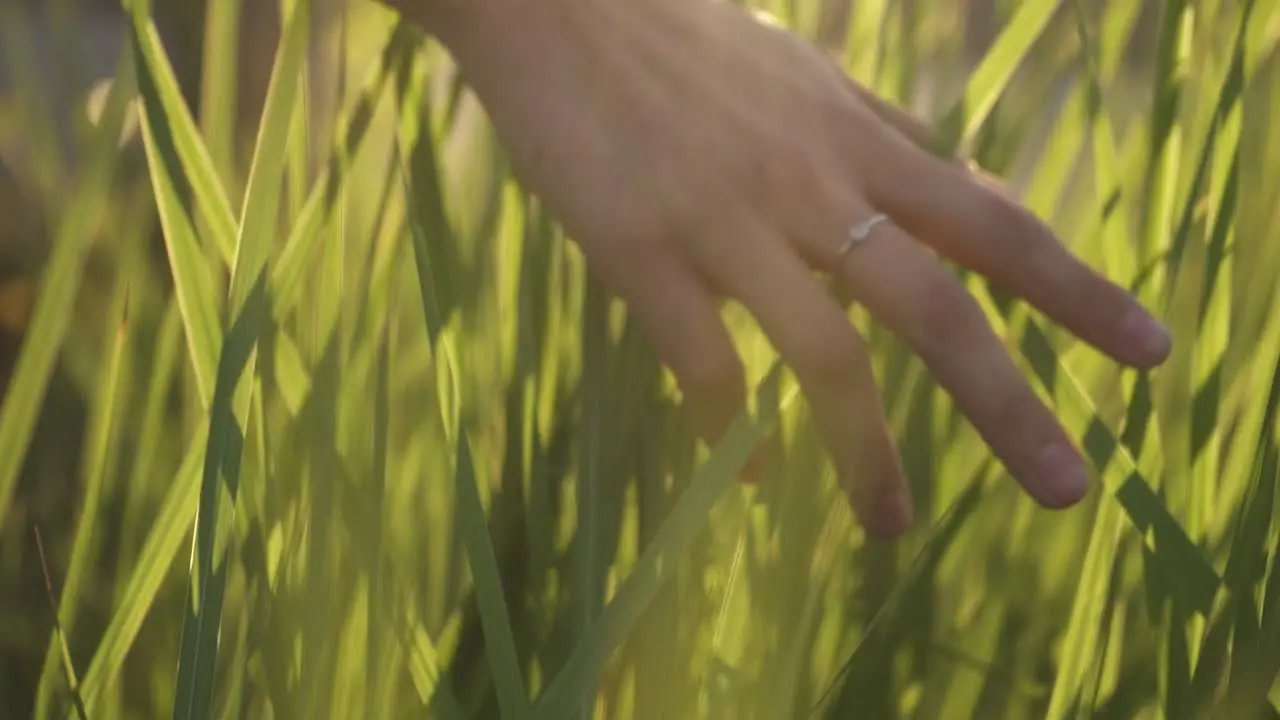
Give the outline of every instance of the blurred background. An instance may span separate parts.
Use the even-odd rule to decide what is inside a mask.
[[[361,718],[1272,718],[1280,716],[1280,520],[1277,516],[1280,269],[1280,4],[1271,0],[764,0],[748,3],[819,44],[852,75],[936,128],[938,149],[970,159],[1002,178],[1088,262],[1135,292],[1174,329],[1175,357],[1151,375],[1122,370],[974,277],[966,280],[1017,357],[1091,457],[1099,482],[1086,503],[1066,513],[1044,512],[1025,499],[914,357],[860,314],[918,503],[917,529],[895,545],[867,540],[844,505],[796,383],[740,308],[725,307],[756,389],[751,414],[715,449],[693,439],[674,384],[620,304],[588,276],[575,246],[513,178],[481,110],[437,43],[367,0],[0,0],[0,675],[2,717]],[[733,480],[755,446],[765,448],[766,477],[754,488]]]

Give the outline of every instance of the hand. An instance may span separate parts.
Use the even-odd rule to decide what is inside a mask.
[[[846,78],[815,49],[725,3],[662,0],[561,2],[516,2],[445,38],[495,123],[523,183],[544,201],[580,245],[593,271],[625,300],[679,381],[701,434],[713,441],[745,406],[745,373],[717,308],[720,297],[741,301],[796,373],[860,521],[872,533],[890,537],[906,531],[914,511],[862,339],[814,271],[823,273],[914,349],[1026,492],[1044,506],[1058,509],[1078,502],[1088,489],[1087,467],[1060,425],[1027,383],[961,283],[939,263],[939,255],[969,268],[1037,307],[1081,338],[1124,364],[1147,368],[1164,361],[1170,350],[1170,336],[1130,296],[1071,256],[1045,225],[989,182],[918,147],[923,128]],[[888,219],[871,228],[865,243],[844,249],[849,229],[879,213]]]

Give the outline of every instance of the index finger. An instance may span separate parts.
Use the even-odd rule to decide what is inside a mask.
[[[886,157],[876,164],[877,171],[861,177],[871,202],[892,214],[901,227],[956,263],[985,276],[1006,291],[1023,298],[1088,343],[1122,363],[1141,368],[1150,368],[1166,360],[1172,346],[1168,331],[1144,309],[1132,295],[1105,278],[1074,256],[1045,223],[993,182],[958,165],[936,158],[896,133],[884,132],[877,138]]]

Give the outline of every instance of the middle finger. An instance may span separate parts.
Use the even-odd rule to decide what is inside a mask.
[[[883,537],[897,536],[908,528],[914,510],[896,449],[891,439],[865,344],[833,298],[829,295],[790,246],[761,228],[768,226],[746,217],[721,231],[738,237],[736,242],[708,243],[700,249],[699,263],[722,289],[743,303],[794,370],[818,422],[825,443],[831,453],[842,484],[865,530]],[[707,251],[732,250],[718,255]]]
[[[1052,413],[1036,395],[992,329],[980,307],[956,277],[939,264],[933,253],[891,221],[876,225],[864,243],[838,260],[834,270],[838,282],[860,303],[911,346],[1006,467],[1035,500],[1046,507],[1061,508],[1077,503],[1088,490],[1088,472],[1083,460]],[[866,207],[856,218],[870,217],[871,210]]]

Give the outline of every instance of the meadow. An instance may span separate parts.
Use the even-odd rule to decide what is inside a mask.
[[[127,0],[120,62],[70,112],[52,102],[18,15],[1,15],[0,148],[20,148],[22,159],[0,169],[0,581],[0,716],[40,718],[438,718],[445,720],[908,718],[1280,718],[1280,511],[1280,2],[1272,0],[1028,0],[990,3],[984,23],[954,0],[865,0],[848,5],[824,0],[763,0],[752,4],[826,47],[852,75],[936,128],[935,151],[966,158],[1001,177],[1089,263],[1133,291],[1172,328],[1174,357],[1151,374],[1122,369],[973,276],[965,279],[1026,371],[1085,449],[1097,481],[1086,502],[1065,512],[1042,511],[1027,499],[915,358],[852,307],[874,348],[876,370],[918,505],[915,529],[897,543],[869,539],[851,517],[794,378],[740,307],[725,305],[754,387],[751,408],[715,447],[694,439],[677,388],[622,305],[589,275],[575,245],[511,174],[483,113],[436,42],[371,2],[350,2],[338,23],[316,30],[310,0],[288,0],[261,108],[244,139],[237,132],[237,18],[246,0],[209,0],[199,75],[183,82],[145,1]],[[327,104],[303,78],[319,49],[335,58]],[[761,483],[741,485],[739,471],[757,447],[765,453]]]

